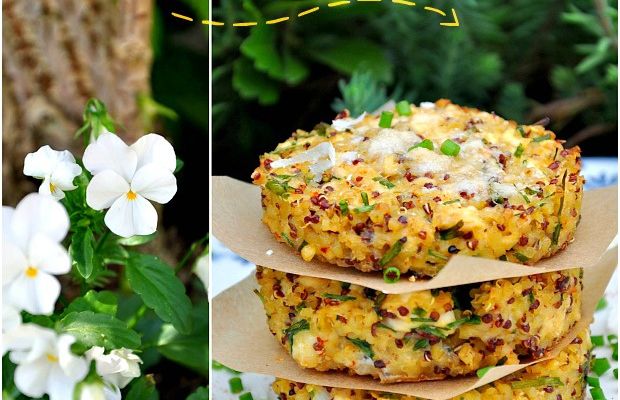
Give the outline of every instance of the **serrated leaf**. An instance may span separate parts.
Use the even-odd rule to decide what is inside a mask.
[[[156,236],[158,232],[155,232],[149,235],[136,235],[126,238],[119,238],[116,243],[126,246],[136,246],[144,244],[149,242],[153,240]]]
[[[70,253],[77,270],[83,278],[87,279],[92,275],[94,268],[94,246],[95,242],[92,230],[87,227],[80,228],[72,235]]]
[[[159,400],[159,394],[156,388],[154,379],[151,375],[147,375],[133,381],[129,390],[124,400]]]
[[[84,311],[80,312],[72,312],[68,314],[57,323],[57,327],[59,331],[71,334],[81,343],[90,347],[95,346],[100,346],[109,350],[123,347],[131,349],[136,349],[140,347],[141,341],[140,336],[134,331],[128,328],[126,323],[108,314],[101,314],[90,311]]]
[[[267,105],[274,104],[279,98],[278,84],[266,75],[256,70],[253,66],[251,61],[242,57],[235,61],[233,65],[233,77],[232,82],[234,87],[243,99],[257,99],[260,104]]]
[[[94,290],[89,290],[84,296],[74,299],[63,312],[63,317],[72,312],[76,312],[91,311],[97,313],[101,313],[115,316],[118,308],[118,298],[115,293],[108,291],[102,291],[98,292]]]
[[[142,299],[147,306],[152,309],[163,321],[171,323],[180,333],[187,334],[191,332],[192,321],[190,317],[191,313],[191,302],[185,293],[185,288],[180,280],[175,276],[174,269],[154,256],[146,254],[130,253],[126,268],[126,273],[130,286]]]
[[[387,58],[383,48],[371,41],[361,38],[337,38],[329,36],[320,38],[313,41],[312,45],[306,49],[311,57],[317,61],[339,72],[350,75],[357,70],[367,70],[371,72],[375,78],[381,82],[390,82],[392,79],[392,65]]]

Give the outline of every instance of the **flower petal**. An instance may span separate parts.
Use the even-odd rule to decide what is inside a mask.
[[[43,195],[52,196],[54,199],[59,200],[63,199],[65,196],[64,192],[58,188],[53,186],[50,178],[46,177],[41,184],[39,188],[39,193]]]
[[[39,233],[44,235],[57,242],[61,242],[68,232],[69,226],[69,217],[64,207],[60,204],[48,196],[35,193],[31,193],[22,199],[14,211],[10,226],[12,241],[26,252],[28,247],[29,242],[35,234]]]
[[[58,363],[65,375],[66,375],[76,382],[82,380],[86,375],[88,371],[88,367],[89,363],[84,358],[75,356],[70,349],[72,344],[77,340],[71,335],[67,334],[63,334],[59,336],[57,344],[58,352]]]
[[[32,314],[52,315],[54,309],[55,303],[60,293],[60,284],[55,277],[43,271],[39,270],[34,278],[21,274],[10,284],[3,288],[7,293],[7,299],[16,306]]]
[[[21,273],[28,267],[28,261],[25,254],[21,250],[21,249],[12,243],[6,240],[3,240],[2,247],[2,282],[4,286],[10,283]]]
[[[2,333],[8,332],[16,328],[20,325],[22,321],[21,316],[19,310],[5,300],[3,300],[2,307]]]
[[[21,364],[17,366],[14,375],[14,381],[16,386],[19,390],[22,393],[33,398],[40,398],[47,390],[47,386],[52,364],[43,357],[40,357],[32,362]]]
[[[51,174],[55,165],[58,163],[58,153],[62,153],[54,150],[48,145],[44,145],[35,152],[27,154],[24,161],[24,167],[23,172],[25,175],[37,178],[42,179]]]
[[[84,153],[83,159],[83,163],[86,169],[94,175],[106,170],[110,170],[114,171],[128,181],[130,180],[135,172],[138,159],[137,154],[116,135],[111,133],[105,133],[98,136],[97,140],[88,145]]]
[[[51,182],[58,188],[64,191],[72,190],[78,187],[73,184],[74,179],[81,174],[82,170],[80,166],[73,162],[60,162],[53,171],[51,177]]]
[[[125,195],[130,189],[128,182],[119,174],[110,170],[106,170],[94,176],[88,184],[86,194],[86,200],[88,205],[95,210],[101,210],[110,207],[114,202],[118,198]]]
[[[138,169],[150,163],[154,163],[167,169],[171,172],[174,172],[176,165],[176,155],[173,147],[163,136],[152,133],[144,136],[137,140],[131,147],[136,153],[138,157],[138,162],[137,167]]]
[[[74,393],[77,382],[82,379],[77,380],[71,376],[67,376],[59,364],[53,364],[48,377],[46,390],[50,400],[69,400],[74,398]]]
[[[148,202],[145,198],[138,194],[134,200],[130,200],[125,196],[121,196],[114,202],[104,218],[105,223],[112,232],[123,237],[130,237],[136,235],[147,235],[155,232],[157,224],[157,213],[152,204]]]
[[[61,245],[40,234],[34,236],[30,243],[28,257],[30,264],[41,270],[54,275],[65,274],[71,270],[71,261],[67,250]]]
[[[131,185],[132,191],[141,195],[148,199],[156,202],[162,204],[169,202],[176,193],[177,189],[176,179],[173,173],[159,165],[152,163],[138,169],[132,181]]]
[[[15,209],[12,207],[2,206],[2,236],[3,240],[12,240],[12,233],[10,227],[13,216]]]
[[[44,328],[35,324],[27,323],[21,325],[15,329],[5,334],[2,339],[3,353],[9,350],[11,351],[11,360],[15,363],[31,362],[42,355],[48,350],[55,339],[55,333],[52,329]]]

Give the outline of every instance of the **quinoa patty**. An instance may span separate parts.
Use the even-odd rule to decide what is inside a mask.
[[[556,357],[527,367],[523,370],[505,377],[492,383],[460,395],[452,400],[575,400],[584,398],[591,346],[588,332],[584,331]],[[397,394],[337,388],[329,388],[277,379],[272,386],[274,391],[280,400],[417,400],[417,398]]]
[[[477,284],[402,294],[385,294],[365,287],[325,279],[293,275],[258,266],[256,276],[261,289],[257,292],[264,304],[270,330],[301,367],[319,370],[347,370],[350,374],[371,376],[385,382],[432,380],[471,374],[480,368],[502,364],[515,364],[524,360],[543,357],[547,349],[561,339],[581,317],[581,269],[574,269],[516,278],[502,279]]]
[[[578,147],[565,149],[552,132],[539,125],[518,125],[493,114],[451,104],[447,99],[433,103],[422,103],[421,107],[400,105],[389,123],[379,117],[367,115],[358,120],[349,119],[345,111],[332,125],[320,124],[309,132],[297,130],[292,137],[261,157],[259,166],[252,175],[253,183],[262,188],[263,220],[278,240],[292,246],[307,262],[315,258],[344,267],[353,267],[363,271],[374,271],[393,265],[403,272],[409,271],[418,277],[433,277],[453,254],[463,254],[530,264],[556,253],[571,241],[579,219],[584,179],[580,174],[580,151]]]

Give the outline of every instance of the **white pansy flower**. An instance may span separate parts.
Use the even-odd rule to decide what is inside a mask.
[[[96,364],[96,370],[98,375],[102,377],[104,381],[122,389],[133,379],[140,376],[140,369],[139,365],[143,361],[130,350],[124,348],[112,350],[108,355],[104,354],[104,348],[96,346],[88,350],[85,354],[88,360],[94,360]]]
[[[57,199],[61,199],[65,197],[64,191],[74,190],[76,187],[73,183],[74,178],[81,174],[82,170],[71,153],[68,150],[60,151],[53,150],[49,145],[45,145],[35,152],[27,155],[24,162],[24,167],[23,171],[25,175],[44,180],[39,189],[39,193],[51,195]]]
[[[121,400],[122,396],[119,388],[114,385],[110,384],[100,381],[94,382],[85,382],[80,385],[79,392],[79,400]]]
[[[34,398],[39,398],[45,394],[49,395],[50,400],[63,400],[72,399],[75,386],[88,374],[88,364],[86,360],[73,354],[70,349],[75,340],[73,336],[65,334],[57,335],[53,330],[32,324],[25,324],[4,335],[3,342],[3,350],[10,350],[9,359],[17,365],[14,376],[15,385],[21,393]]]
[[[71,261],[66,249],[60,244],[69,230],[69,218],[64,207],[49,196],[33,193],[23,198],[15,209],[3,207],[2,263],[3,293],[6,300],[19,309],[34,314],[52,314],[55,303],[60,293],[60,284],[54,275],[67,274],[71,268]]]
[[[5,299],[3,299],[2,308],[2,333],[8,332],[14,329],[20,325],[22,321],[20,311],[16,307],[11,304]]]
[[[142,137],[131,146],[127,146],[118,136],[105,132],[86,148],[83,159],[84,166],[94,175],[87,188],[86,199],[89,206],[96,210],[109,209],[105,216],[105,223],[112,232],[123,237],[152,234],[156,231],[157,221],[157,212],[149,200],[162,204],[169,202],[177,191],[176,179],[173,173],[176,166],[176,157],[173,146],[161,136],[156,134],[149,134]]]

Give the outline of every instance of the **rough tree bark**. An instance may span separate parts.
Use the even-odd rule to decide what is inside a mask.
[[[120,124],[118,134],[130,142],[142,133],[143,123],[137,101],[138,95],[150,93],[150,71],[152,58],[150,40],[153,1],[149,0],[3,0],[3,145],[3,204],[13,205],[26,193],[36,189],[22,174],[24,156],[44,144],[49,144],[56,149],[77,149],[82,143],[73,139],[73,134],[81,123],[82,108],[89,98],[96,97],[105,102],[111,114]]]

